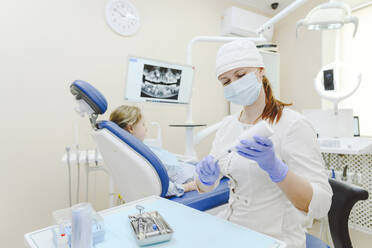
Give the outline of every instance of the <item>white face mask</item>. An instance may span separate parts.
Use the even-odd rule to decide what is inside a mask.
[[[245,106],[253,104],[257,100],[260,93],[263,84],[259,82],[254,72],[250,72],[241,78],[235,81],[224,87],[224,95],[227,100],[235,104]]]

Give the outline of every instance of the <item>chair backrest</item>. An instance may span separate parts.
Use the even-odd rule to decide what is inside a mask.
[[[114,123],[109,121],[96,121],[98,115],[103,114],[107,108],[107,102],[103,95],[98,90],[88,83],[80,80],[76,80],[71,85],[71,92],[83,107],[78,112],[84,112],[89,115],[93,129],[92,136],[96,143],[102,155],[105,164],[108,168],[113,178],[116,190],[121,194],[125,201],[131,201],[152,195],[158,195],[164,197],[168,191],[169,181],[167,172],[161,161],[157,157],[145,144],[129,133]]]
[[[357,186],[332,179],[328,179],[333,191],[333,195],[332,202],[330,210],[328,214],[329,225],[332,238],[335,248],[351,248],[352,245],[349,234],[348,223],[350,212],[355,203],[360,200],[364,200],[368,199],[368,192],[362,188]]]

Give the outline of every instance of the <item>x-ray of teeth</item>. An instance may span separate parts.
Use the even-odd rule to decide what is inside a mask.
[[[141,90],[141,97],[145,97],[165,99],[171,99],[178,100],[179,91],[182,71],[181,70],[163,67],[156,66],[145,64],[144,66],[142,83]]]

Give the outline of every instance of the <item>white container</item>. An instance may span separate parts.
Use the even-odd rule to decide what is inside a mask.
[[[260,136],[267,137],[267,138],[273,135],[273,133],[274,133],[272,129],[266,121],[262,120],[263,121],[260,121],[256,124],[247,130],[242,133],[235,142],[233,147],[239,145],[241,140],[248,140],[253,138],[253,136]]]
[[[93,211],[92,207],[90,203],[82,203],[75,205],[71,208],[72,210],[71,215],[72,213],[72,225],[71,246],[73,248],[91,248],[93,243],[92,234],[92,217]]]

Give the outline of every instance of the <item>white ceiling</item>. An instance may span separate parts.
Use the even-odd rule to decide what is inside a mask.
[[[269,16],[272,16],[276,14],[293,2],[296,0],[234,0],[240,3],[245,4],[254,10],[258,10],[257,11]],[[344,0],[343,2],[350,4],[352,8],[359,5],[367,2],[371,2],[371,0]],[[271,9],[271,5],[274,1],[279,3],[279,7],[275,10]],[[328,0],[324,0],[325,3]],[[312,1],[310,0],[307,2]]]

